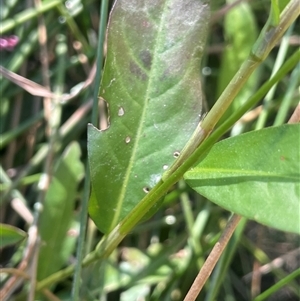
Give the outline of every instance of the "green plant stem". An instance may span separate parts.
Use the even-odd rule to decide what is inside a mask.
[[[216,103],[206,116],[201,125],[202,129],[207,133],[211,132],[216,124],[229,106],[234,98],[243,86],[246,81],[252,73],[267,56],[287,29],[293,23],[300,13],[300,8],[297,0],[291,0],[281,15],[279,26],[270,26],[266,24],[252,50],[252,52],[249,57],[242,65],[240,69],[223,92]]]
[[[11,184],[12,182],[8,175],[7,175],[5,171],[0,164],[0,181],[3,183],[7,184]],[[14,189],[12,192],[12,196],[13,198],[17,198],[21,200],[25,205],[27,207],[28,202],[25,199],[22,194],[18,190]],[[30,212],[29,208],[28,209]]]
[[[298,269],[296,270],[275,284],[270,288],[255,298],[253,301],[260,301],[264,300],[281,288],[283,287],[294,279],[300,276],[300,269]]]
[[[286,56],[289,45],[289,39],[292,32],[294,26],[293,25],[295,24],[292,24],[284,36],[281,42],[274,66],[272,72],[271,77],[276,73],[284,61]],[[265,125],[268,117],[270,105],[275,93],[277,84],[276,86],[275,84],[270,90],[265,97],[263,101],[263,108],[258,118],[255,129],[262,129]]]
[[[293,95],[295,91],[299,85],[300,75],[300,64],[298,64],[291,74],[289,84],[286,92],[282,101],[282,103],[279,109],[274,122],[274,126],[276,126],[284,123],[287,117],[288,112],[290,107],[291,107],[291,103],[293,98]]]
[[[200,239],[202,236],[204,232],[204,230],[207,224],[208,220],[212,213],[212,203],[209,201],[205,200],[205,203],[204,208],[202,208],[197,217],[195,220],[192,231],[193,235],[198,242],[200,247],[200,252],[203,252],[203,249],[200,243]]]
[[[92,120],[92,124],[97,127],[98,117],[98,98],[101,80],[102,73],[103,59],[103,54],[105,37],[107,21],[108,11],[108,0],[104,0],[101,4],[100,20],[99,27],[99,38],[97,50],[97,69],[95,79],[95,83],[93,99]]]
[[[187,231],[189,234],[189,242],[197,258],[197,267],[200,269],[203,263],[202,257],[200,257],[202,250],[200,243],[197,236],[195,235],[193,230],[194,228],[195,221],[193,216],[193,212],[191,207],[191,203],[187,192],[183,192],[180,196],[180,199],[183,213],[184,217],[187,227]],[[185,188],[186,186],[185,182],[182,179],[179,183],[179,188]]]
[[[11,193],[19,184],[20,183],[22,178],[23,178],[33,170],[35,166],[39,165],[44,159],[46,157],[48,150],[48,145],[44,145],[35,155],[30,161],[28,165],[21,171],[17,179],[12,182],[11,183],[7,189],[3,194],[0,200],[0,205],[1,205],[5,202],[7,198]]]
[[[295,67],[299,60],[300,51],[299,49],[295,51],[275,75],[267,82],[261,86],[261,87],[252,97],[248,99],[246,103],[233,113],[222,125],[217,128],[207,140],[208,144],[211,140],[212,143],[216,142],[219,138],[229,130],[231,126],[249,110],[262,99],[267,92],[291,70]]]
[[[20,182],[20,186],[25,186],[33,184],[38,182],[41,176],[41,174],[39,173],[22,178]],[[11,181],[2,181],[1,173],[3,169],[1,166],[0,171],[0,181],[4,183],[0,183],[0,192],[4,191],[9,188],[9,186],[12,182],[6,174],[4,175]]]
[[[88,203],[90,191],[90,175],[88,165],[86,162],[85,180],[84,185],[83,200],[81,208],[80,219],[80,231],[79,235],[77,248],[76,253],[76,258],[77,262],[81,262],[83,258],[84,254],[85,239],[86,233],[87,223],[88,213],[87,215],[88,207]],[[75,267],[74,279],[72,289],[72,301],[76,301],[80,300],[81,274],[82,267],[81,264],[77,264]]]
[[[92,124],[96,126],[98,119],[98,93],[100,85],[102,72],[103,58],[103,53],[105,38],[106,27],[107,23],[108,7],[108,0],[101,1],[100,15],[99,30],[99,35],[97,57],[97,68],[95,80],[93,101],[92,116]],[[77,249],[76,253],[77,255],[76,257],[78,262],[82,261],[84,254],[84,250],[86,233],[88,213],[88,204],[90,193],[90,173],[89,168],[87,163],[86,173],[84,187],[84,193],[80,216],[80,232],[79,236]],[[81,299],[80,298],[81,274],[82,266],[81,264],[76,264],[75,272],[72,290],[72,300],[76,301]]]
[[[0,13],[0,19],[3,20],[7,19],[7,17],[11,14],[11,10],[15,7],[18,1],[19,0],[14,0],[10,1],[7,1],[2,3],[2,5]]]
[[[56,55],[58,56],[59,66],[57,78],[57,82],[55,84],[55,91],[58,95],[58,97],[53,99],[45,99],[44,103],[49,102],[45,107],[45,113],[46,111],[46,106],[50,105],[51,109],[49,116],[47,116],[49,137],[48,142],[48,151],[46,157],[44,161],[44,169],[38,187],[40,191],[38,199],[39,203],[44,203],[45,195],[49,187],[52,176],[53,168],[54,156],[61,143],[59,135],[59,127],[61,122],[62,108],[60,97],[62,94],[65,75],[65,59],[67,51],[66,38],[64,35],[58,35],[58,42],[56,48]],[[45,72],[49,72],[46,69]]]
[[[0,144],[0,149],[2,149],[13,140],[30,128],[32,126],[43,119],[43,111],[40,112],[31,118],[28,119],[18,126],[18,127],[11,130],[1,135],[0,136],[1,146]]]
[[[280,12],[278,5],[278,0],[271,0],[271,9],[269,17],[269,23],[275,26],[276,24],[277,26],[279,22]]]
[[[12,29],[28,21],[33,18],[35,18],[40,14],[50,10],[54,7],[57,6],[63,2],[60,0],[51,0],[53,1],[48,1],[44,3],[38,8],[30,8],[15,15],[14,18],[6,20],[1,24],[0,29],[0,35],[2,35]]]
[[[262,266],[264,268],[274,275],[278,279],[283,279],[289,274],[281,268],[277,263],[278,263],[277,259],[271,260],[263,250],[259,248],[251,241],[247,237],[243,236],[240,241],[240,242],[253,256]],[[300,293],[298,287],[297,281],[290,281],[289,286],[290,291],[298,297],[300,297]],[[299,253],[299,248],[298,248],[280,257],[284,263],[288,259],[295,257]],[[246,283],[250,282],[251,277],[253,277],[256,272],[254,272],[244,276],[243,279]]]
[[[113,230],[100,241],[95,250],[86,256],[82,263],[85,266],[99,259],[107,258],[111,253],[123,239],[140,220],[162,197],[166,195],[170,188],[181,179],[185,172],[195,164],[229,128],[233,124],[238,120],[239,116],[236,112],[233,116],[223,124],[202,144],[168,177],[163,181],[159,181],[156,186],[152,189],[128,215],[125,219],[118,224]],[[231,82],[231,85],[237,84],[241,88],[239,81],[245,82],[245,78],[250,76],[245,66],[254,63],[256,68],[273,48],[265,44],[272,41],[272,47],[276,44],[287,28],[296,19],[299,14],[299,9],[297,0],[292,0],[287,6],[281,15],[280,24],[269,32],[267,42],[260,36],[260,40],[263,45],[256,44],[255,46],[258,50],[261,60],[247,60],[245,64],[241,67],[246,74],[242,74],[240,70]],[[37,284],[37,290],[40,290],[70,275],[74,272],[74,266],[70,266],[65,269],[51,275]],[[294,54],[284,66],[284,70],[287,72],[298,63],[299,49]],[[238,110],[240,117],[261,98],[252,98]],[[278,77],[274,80],[265,85],[259,90],[262,95],[265,92],[266,86],[269,88],[286,74],[282,72],[283,66],[278,73]],[[229,88],[224,91],[220,98],[223,104],[225,101],[226,109],[230,103],[227,103],[224,94],[228,94],[232,93],[237,94],[238,90],[233,88]],[[207,129],[211,128],[219,121],[212,119],[211,113],[205,125]],[[218,110],[224,111],[219,103],[214,111],[220,119],[222,115]],[[266,55],[262,50],[267,51]],[[255,70],[252,66],[251,71]]]
[[[70,29],[70,30],[76,39],[81,42],[84,52],[88,52],[90,48],[90,46],[82,33],[80,29],[77,25],[73,18],[68,11],[63,3],[60,0],[60,5],[57,5],[57,8],[61,14],[61,15],[65,17],[66,22],[68,25]]]

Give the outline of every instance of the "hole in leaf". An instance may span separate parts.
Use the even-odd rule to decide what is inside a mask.
[[[145,193],[149,193],[150,189],[148,187],[144,187],[143,190]]]
[[[118,116],[123,116],[125,112],[123,107],[119,107],[118,114]]]
[[[174,158],[178,158],[180,154],[180,152],[176,151],[173,153]]]
[[[168,169],[168,165],[164,164],[166,165],[163,165],[163,170],[167,170]]]
[[[202,70],[202,74],[205,76],[210,76],[212,72],[211,68],[209,67],[204,67]]]
[[[98,99],[99,111],[100,112],[99,117],[100,123],[99,121],[99,126],[100,130],[104,131],[104,130],[108,129],[110,125],[110,121],[109,120],[110,116],[109,105],[103,97],[99,97]]]
[[[128,135],[125,139],[125,143],[128,144],[131,140],[131,139]]]

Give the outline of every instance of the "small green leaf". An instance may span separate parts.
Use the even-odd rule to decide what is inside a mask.
[[[123,218],[128,214],[145,195],[160,179],[165,170],[171,165],[194,131],[200,119],[202,104],[202,92],[200,82],[200,64],[206,37],[210,9],[205,1],[196,0],[186,2],[180,0],[158,1],[118,0],[115,5],[109,21],[107,46],[108,51],[99,95],[109,104],[110,127],[103,132],[90,125],[88,129],[88,152],[93,190],[89,210],[91,216],[97,226],[102,232],[107,233]]]
[[[280,10],[279,1],[277,0],[271,0],[272,6],[271,4],[270,19],[270,24],[273,26],[277,26],[279,24],[280,16]]]
[[[23,240],[23,239],[27,237],[27,233],[20,229],[16,227],[6,224],[4,224],[0,223],[0,248],[3,248],[7,246],[16,244]]]
[[[199,193],[203,195],[213,202],[228,210],[271,227],[290,232],[300,233],[299,219],[300,215],[300,161],[299,142],[300,124],[268,128],[241,135],[221,141],[214,146],[205,159],[194,168],[185,174],[185,178],[188,184]]]
[[[77,232],[79,227],[74,224],[74,204],[77,191],[78,182],[82,179],[84,172],[84,168],[80,158],[80,148],[78,144],[74,142],[68,146],[60,159],[57,163],[53,177],[45,198],[44,207],[40,217],[40,224],[41,246],[39,255],[38,276],[39,280],[44,278],[56,271],[65,263],[74,250],[76,240],[76,236],[67,233],[71,228]]]

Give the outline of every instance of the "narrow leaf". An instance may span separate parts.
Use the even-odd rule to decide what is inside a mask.
[[[220,95],[226,87],[241,65],[248,57],[253,45],[258,37],[258,33],[255,18],[250,5],[248,2],[242,2],[232,9],[225,15],[224,22],[224,31],[226,46],[222,53],[221,66],[218,78],[218,95]],[[230,113],[238,108],[252,95],[256,87],[259,78],[257,70],[249,79],[233,102],[228,112],[227,111],[224,117],[224,121]],[[231,4],[236,0],[226,0],[227,4]]]
[[[74,223],[74,203],[77,192],[78,182],[83,178],[84,168],[80,160],[80,146],[76,143],[71,143],[58,162],[49,188],[47,192],[44,204],[44,208],[40,218],[40,233],[42,242],[39,255],[38,274],[38,279],[42,279],[61,268],[74,250],[75,242],[75,236],[71,237],[67,232],[72,227],[78,227]]]
[[[160,179],[162,174],[173,162],[188,140],[200,120],[202,104],[202,92],[200,82],[200,63],[206,36],[209,14],[209,8],[206,1],[192,0],[188,1],[174,0],[157,1],[119,0],[115,5],[109,21],[107,46],[108,50],[100,92],[101,97],[108,103],[110,127],[104,131],[100,131],[90,125],[88,129],[88,151],[93,190],[89,210],[91,217],[102,232],[107,233],[131,210]]]
[[[0,248],[3,248],[7,246],[16,244],[23,240],[23,239],[27,237],[27,233],[20,229],[16,227],[6,224],[4,224],[0,223]]]
[[[215,145],[204,160],[184,175],[188,184],[199,193],[203,195],[213,202],[228,210],[271,227],[290,232],[300,233],[300,159],[299,142],[300,124],[274,127],[248,133],[224,140]]]

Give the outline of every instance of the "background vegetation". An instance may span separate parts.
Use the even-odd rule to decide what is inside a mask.
[[[1,99],[0,115],[1,121],[1,178],[1,222],[24,230],[27,234],[27,239],[3,248],[1,254],[2,271],[1,276],[3,300],[87,300],[182,300],[187,292],[210,250],[218,238],[230,214],[194,192],[181,180],[167,196],[160,210],[149,220],[139,224],[105,260],[94,262],[68,277],[58,273],[50,286],[40,288],[41,281],[56,272],[77,262],[81,250],[85,255],[91,252],[102,237],[91,220],[87,221],[86,238],[83,249],[76,251],[80,225],[85,224],[80,212],[85,208],[87,163],[87,123],[92,121],[92,99],[98,95],[94,85],[96,52],[102,51],[101,40],[104,36],[104,27],[98,25],[105,22],[106,11],[113,5],[104,1],[56,0],[28,2],[12,0],[0,4],[1,66],[22,76],[21,78],[2,70],[10,80],[2,78],[0,83]],[[299,236],[271,229],[251,221],[242,220],[213,274],[198,300],[298,300],[300,295],[299,288]],[[206,50],[202,64],[202,82],[206,98],[205,111],[209,110],[247,56],[261,29],[269,17],[270,1],[219,1],[212,1],[212,15]],[[279,125],[287,121],[297,105],[299,78],[299,65],[281,79],[260,103],[227,133],[226,137],[272,125]],[[280,43],[246,84],[227,114],[233,112],[264,83],[299,46],[299,24],[291,26]],[[50,91],[60,96],[54,99]],[[35,294],[35,280],[39,292]],[[282,6],[289,1],[279,1]],[[100,115],[106,110],[100,107]]]

